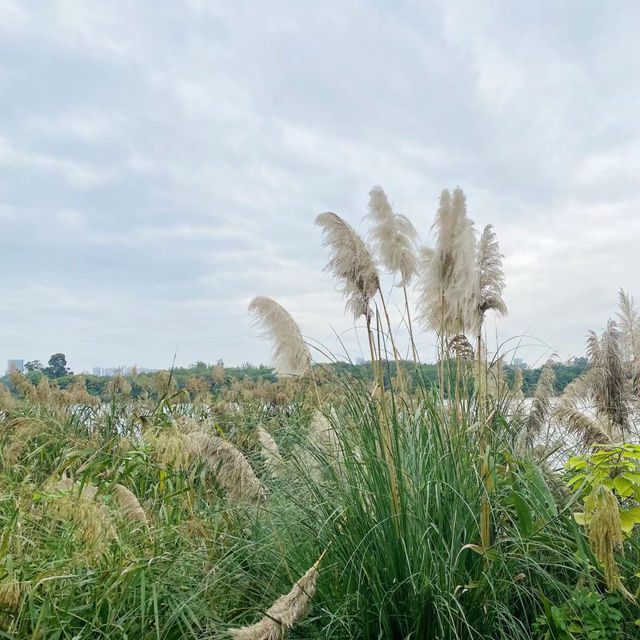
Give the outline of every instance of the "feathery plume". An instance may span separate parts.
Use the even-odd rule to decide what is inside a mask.
[[[119,373],[116,373],[112,380],[109,381],[105,388],[105,394],[110,395],[120,394],[124,397],[128,397],[131,392],[131,386],[127,380]]]
[[[580,439],[585,446],[597,443],[611,443],[610,426],[602,421],[599,416],[591,417],[582,410],[581,405],[586,404],[589,393],[585,377],[581,376],[573,381],[566,387],[555,408],[554,413],[559,422],[565,426],[568,431]]]
[[[478,243],[477,256],[477,273],[478,283],[477,300],[476,331],[481,327],[485,313],[490,310],[495,310],[501,315],[506,315],[507,309],[502,296],[505,285],[505,279],[502,267],[502,257],[496,235],[491,224],[487,225],[484,230]]]
[[[506,377],[504,369],[504,356],[500,356],[490,365],[487,374],[486,385],[487,383],[487,393],[495,398],[501,398],[508,390]]]
[[[9,379],[19,394],[31,403],[38,403],[38,394],[35,386],[16,368],[12,367],[9,375]]]
[[[590,362],[590,368],[587,374],[587,379],[590,384],[590,390],[598,413],[607,416],[615,428],[623,435],[629,429],[629,408],[627,402],[626,375],[622,359],[621,346],[621,336],[614,321],[610,320],[599,341],[594,332],[589,332],[587,343],[587,352]]]
[[[261,445],[262,449],[262,454],[265,460],[266,466],[271,473],[275,473],[281,462],[278,447],[272,436],[261,426],[259,426],[256,431],[257,438]]]
[[[190,465],[191,459],[191,452],[185,440],[185,434],[177,429],[173,428],[164,428],[156,435],[148,433],[143,433],[143,438],[153,447],[156,460],[160,465],[172,467],[176,469],[186,469]]]
[[[315,441],[322,447],[332,454],[335,454],[339,447],[339,440],[336,431],[323,413],[316,409],[313,415],[310,426],[309,431],[311,438]]]
[[[629,402],[632,390],[625,373],[621,349],[621,337],[614,321],[610,320],[600,339],[592,330],[587,334],[587,354],[589,361],[589,367],[587,371],[567,386],[556,408],[556,415],[570,430],[582,436],[585,444],[610,442],[624,437],[630,426],[630,413]],[[593,418],[584,414],[580,407],[590,408],[594,414]]]
[[[464,334],[458,334],[447,341],[447,347],[450,354],[451,355],[456,357],[463,361],[474,362],[475,358],[474,348]]]
[[[0,582],[0,607],[5,608],[13,608],[17,607],[21,600],[22,596],[25,591],[25,583],[15,580],[4,580]]]
[[[315,594],[319,561],[309,569],[301,579],[297,582],[289,593],[277,599],[271,607],[266,611],[266,615],[258,622],[250,626],[229,630],[230,635],[236,640],[283,640],[298,621],[307,614],[311,600]]]
[[[239,500],[247,500],[262,503],[265,499],[264,489],[249,463],[244,456],[234,445],[219,437],[202,432],[193,432],[185,435],[184,438],[191,455],[204,462],[215,473],[217,482],[223,487],[232,498]]]
[[[554,385],[556,378],[555,372],[552,367],[547,365],[543,369],[537,382],[532,405],[525,427],[525,445],[530,449],[533,447],[535,438],[539,434],[549,417],[551,409],[551,404],[550,400],[554,393]]]
[[[114,494],[119,507],[125,517],[130,520],[139,522],[145,524],[149,522],[146,514],[135,495],[126,487],[118,483],[113,486]]]
[[[513,401],[517,403],[523,400],[524,396],[523,391],[523,376],[522,371],[520,367],[516,367],[514,374],[514,379],[512,388],[511,392]]]
[[[589,513],[593,514],[588,525],[589,539],[592,550],[603,570],[608,588],[611,592],[618,591],[633,600],[633,596],[629,593],[623,585],[620,576],[614,553],[616,551],[623,552],[622,526],[620,516],[619,507],[617,499],[611,490],[602,485],[598,485],[585,500],[585,516]]]
[[[17,417],[10,421],[6,427],[13,430],[11,435],[0,452],[0,456],[4,465],[10,465],[15,463],[20,459],[27,448],[31,439],[47,432],[47,425],[42,419],[33,417]]]
[[[331,248],[331,258],[324,270],[331,272],[342,284],[342,291],[347,301],[346,307],[356,319],[363,315],[369,320],[371,312],[369,302],[379,290],[379,278],[376,266],[364,242],[351,226],[333,212],[326,212],[317,216],[315,224],[321,227],[324,235],[323,246]]]
[[[257,296],[250,303],[248,309],[256,321],[264,328],[265,332],[273,341],[273,359],[278,375],[283,376],[303,376],[310,368],[311,357],[308,348],[303,339],[298,326],[286,309],[269,297]]]
[[[370,190],[369,211],[368,219],[372,220],[373,226],[369,233],[369,238],[380,261],[389,272],[401,274],[401,281],[397,286],[402,287],[408,285],[417,271],[418,261],[416,254],[416,243],[417,233],[411,222],[405,215],[395,214],[381,186],[375,186]]]
[[[220,386],[224,384],[225,380],[225,372],[224,367],[216,365],[212,370],[212,380],[216,386]]]
[[[95,396],[91,395],[88,391],[86,385],[86,381],[83,376],[78,376],[69,389],[69,399],[72,404],[86,405],[87,406],[95,407],[100,404],[100,400]]]
[[[464,332],[475,323],[476,275],[476,243],[473,223],[467,215],[465,195],[460,188],[456,188],[452,196],[448,190],[443,190],[440,199],[440,204],[433,227],[437,234],[436,246],[432,256],[428,261],[421,260],[423,265],[418,304],[419,316],[425,326],[449,337]]]
[[[92,563],[96,561],[105,550],[108,542],[117,537],[116,530],[107,508],[104,504],[96,500],[97,488],[89,483],[81,484],[68,477],[64,477],[55,485],[54,489],[65,494],[48,503],[53,516],[62,520],[71,520],[77,525],[84,544],[84,551],[79,555]]]
[[[11,394],[10,390],[4,385],[0,383],[0,410],[10,411],[14,409],[16,405],[15,401]]]
[[[640,313],[632,297],[621,288],[619,292],[618,309],[617,317],[619,321],[624,359],[627,362],[635,362],[638,357],[638,349],[640,346]]]

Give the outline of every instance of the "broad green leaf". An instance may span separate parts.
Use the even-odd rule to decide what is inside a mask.
[[[578,474],[577,474],[568,481],[567,484],[570,488],[582,481],[585,477],[585,473],[580,473]]]
[[[625,534],[630,533],[634,526],[636,521],[632,514],[628,511],[620,511],[621,528]]]
[[[615,490],[619,495],[623,497],[627,497],[633,495],[634,491],[632,482],[627,478],[623,475],[614,478],[613,482]]]
[[[569,470],[574,470],[581,469],[588,466],[588,462],[583,458],[576,456],[570,457],[565,466],[565,468]]]
[[[635,472],[627,471],[620,475],[632,483],[638,485],[640,485],[640,472]]]

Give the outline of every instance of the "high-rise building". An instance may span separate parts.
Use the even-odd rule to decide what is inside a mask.
[[[24,370],[24,359],[9,359],[7,362],[7,374],[9,374],[13,369],[17,369],[21,374]]]
[[[102,375],[101,374],[102,371],[100,367],[94,367],[93,370],[93,375],[98,377]]]

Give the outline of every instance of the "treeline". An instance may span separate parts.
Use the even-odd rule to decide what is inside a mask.
[[[220,362],[213,364],[198,362],[188,367],[181,367],[153,373],[137,373],[135,369],[126,375],[98,376],[85,374],[53,376],[45,369],[27,371],[24,375],[36,387],[44,377],[57,381],[60,390],[69,388],[80,379],[85,381],[87,390],[91,395],[104,398],[110,395],[121,384],[129,385],[131,397],[138,397],[157,387],[160,381],[164,387],[170,376],[171,386],[176,391],[185,390],[192,394],[201,392],[216,393],[231,387],[233,383],[247,380],[273,382],[277,379],[273,369],[265,365],[256,366],[246,363],[238,367],[229,367]],[[314,366],[316,380],[320,386],[328,379],[349,377],[368,382],[374,380],[371,363],[356,364],[349,362],[320,363]],[[420,380],[425,388],[437,388],[440,364],[419,364],[417,368],[413,361],[401,361],[401,366],[410,389],[414,391]],[[573,380],[583,373],[587,366],[586,358],[578,358],[573,365],[552,364],[556,375],[555,390],[559,394]],[[522,390],[525,396],[533,396],[542,368],[521,369],[522,381]],[[385,387],[389,388],[393,379],[397,377],[397,367],[394,360],[383,364],[383,376]],[[516,369],[511,366],[503,366],[502,371],[509,388],[513,386]],[[0,380],[11,392],[16,391],[8,375]],[[455,360],[445,364],[451,376],[455,378]]]

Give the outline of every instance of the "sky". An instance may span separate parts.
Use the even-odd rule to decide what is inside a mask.
[[[328,210],[338,213],[364,235],[369,189],[381,184],[397,212],[410,216],[424,245],[432,245],[431,227],[441,189],[462,186],[477,229],[493,223],[505,259],[507,318],[488,320],[489,333],[510,352],[534,365],[554,352],[562,359],[583,354],[586,330],[601,330],[615,311],[620,286],[640,299],[640,188],[640,5],[634,0],[613,2],[385,1],[346,0],[261,2],[201,0],[0,0],[0,373],[7,358],[47,360],[52,353],[63,352],[73,370],[136,364],[153,369],[221,359],[227,364],[268,362],[270,347],[250,321],[245,308],[254,295],[269,295],[289,309],[310,342],[336,357],[367,355],[361,324],[346,316],[340,291],[323,268],[328,260],[314,216]],[[422,360],[435,359],[434,335],[422,330],[417,339]],[[390,305],[393,324],[401,327],[402,294],[396,288]]]

